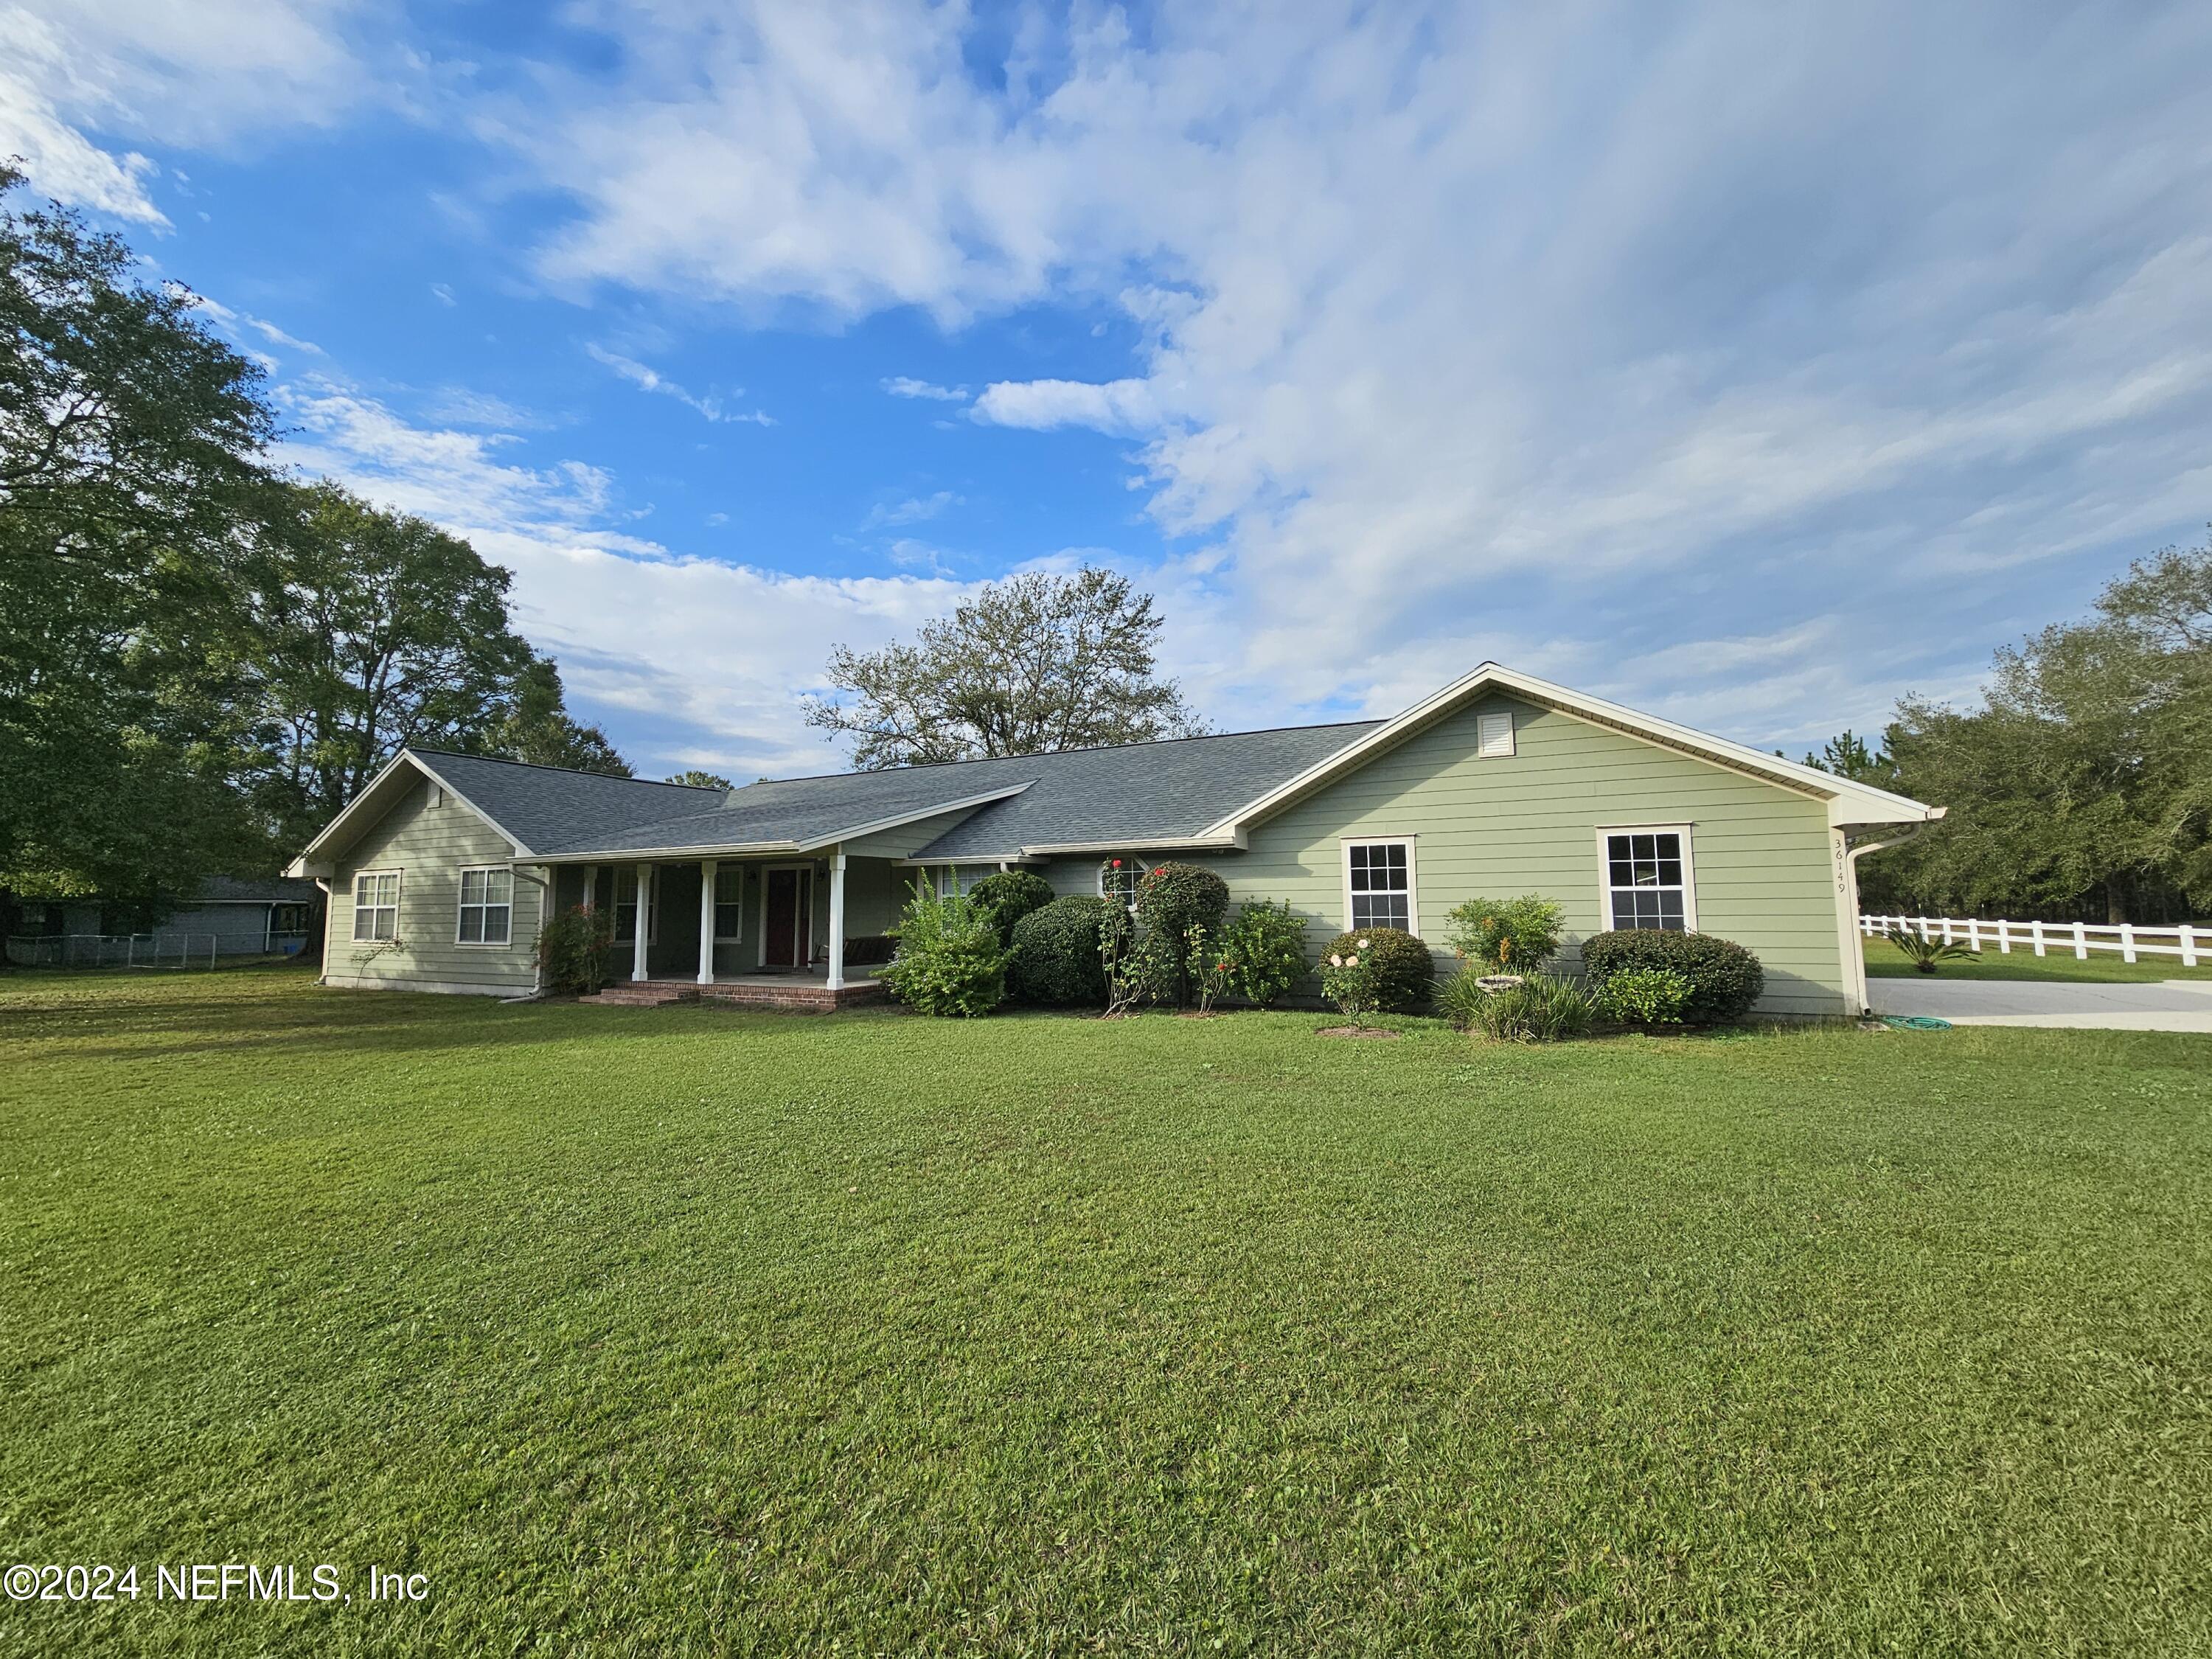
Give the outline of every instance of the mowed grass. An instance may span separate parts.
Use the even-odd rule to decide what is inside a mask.
[[[1938,978],[2118,983],[2146,983],[2173,979],[2212,980],[2212,930],[2206,931],[2207,957],[2196,967],[2185,967],[2177,955],[2142,954],[2135,963],[2127,963],[2117,952],[2092,950],[2087,958],[2075,958],[2069,945],[2046,943],[2047,956],[2036,958],[2030,945],[2016,944],[2011,952],[2000,952],[1993,943],[1985,945],[1978,956],[1947,960],[1937,963]],[[1863,940],[1868,974],[1871,977],[1917,977],[1920,973],[1896,946],[1880,938]]]
[[[137,1604],[0,1606],[0,1644],[18,1653],[2184,1654],[2212,1647],[2212,1040],[2113,1032],[1800,1033],[1492,1048],[1416,1022],[1395,1042],[1319,1039],[1312,1015],[933,1022],[886,1012],[816,1018],[320,992],[295,969],[202,976],[0,979],[1,1557],[139,1564],[149,1591]],[[356,1601],[336,1607],[154,1604],[154,1563],[337,1563]],[[365,1603],[370,1565],[427,1575],[422,1604]]]

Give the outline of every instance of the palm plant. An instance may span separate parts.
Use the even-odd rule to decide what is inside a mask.
[[[1919,973],[1936,974],[1940,961],[1978,958],[1979,952],[1965,945],[1936,939],[1902,923],[1887,927],[1882,936],[1904,954]]]

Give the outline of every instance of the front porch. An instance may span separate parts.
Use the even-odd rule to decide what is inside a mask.
[[[842,985],[831,987],[824,972],[744,975],[718,979],[710,983],[673,978],[618,981],[582,1001],[614,1006],[654,1006],[679,1002],[696,1001],[731,1006],[803,1012],[831,1012],[846,1008],[888,1001],[888,988],[876,978],[848,978]]]
[[[556,908],[610,909],[615,944],[611,982],[592,1001],[640,1006],[702,999],[732,1006],[824,1012],[888,999],[876,972],[889,951],[883,937],[903,908],[911,883],[933,876],[890,856],[831,848],[811,857],[666,859],[568,865],[554,872]],[[847,966],[848,945],[858,960]]]

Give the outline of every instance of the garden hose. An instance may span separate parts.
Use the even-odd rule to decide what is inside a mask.
[[[1953,1029],[1949,1022],[1939,1018],[1917,1016],[1881,1016],[1882,1024],[1896,1029],[1917,1030],[1946,1030]]]

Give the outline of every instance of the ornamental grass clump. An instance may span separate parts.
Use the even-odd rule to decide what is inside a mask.
[[[1357,1019],[1378,1012],[1417,1013],[1429,1001],[1435,969],[1426,945],[1400,928],[1377,927],[1353,930],[1340,935],[1322,952],[1321,970],[1324,994],[1346,1016]]]
[[[1487,1039],[1531,1043],[1556,1042],[1585,1035],[1598,1012],[1595,998],[1581,983],[1571,978],[1533,975],[1486,994],[1472,1007],[1472,1028]]]
[[[1461,959],[1478,963],[1490,973],[1534,974],[1558,951],[1564,929],[1564,911],[1558,902],[1533,894],[1509,900],[1471,899],[1448,911],[1446,942]]]
[[[1005,999],[1009,951],[1002,946],[993,917],[965,896],[939,896],[928,884],[918,881],[897,929],[897,953],[879,975],[897,1000],[923,1013],[941,1017],[975,1018],[989,1012]]]

